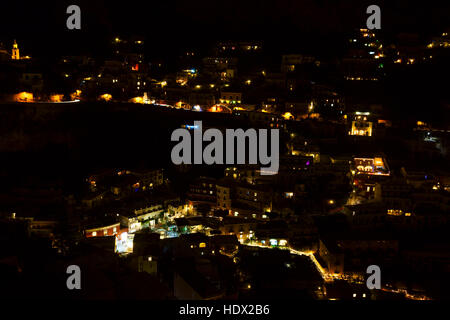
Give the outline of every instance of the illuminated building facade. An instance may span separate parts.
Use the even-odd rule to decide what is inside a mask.
[[[259,185],[258,186],[254,185],[241,184],[236,186],[235,191],[235,200],[237,204],[245,206],[252,208],[270,212],[272,209],[272,191],[267,186]]]
[[[130,234],[127,232],[123,232],[121,233],[116,235],[115,240],[115,251],[116,253],[120,253],[125,254],[134,252],[133,251],[134,234]]]
[[[192,182],[189,186],[189,191],[187,195],[190,201],[197,201],[209,202],[214,203],[216,199],[216,183],[215,179],[203,177],[199,177],[199,178]]]
[[[216,186],[217,198],[217,206],[222,209],[232,210],[231,209],[232,203],[231,201],[232,201],[231,195],[232,189],[230,186],[217,184]]]
[[[390,175],[389,167],[384,159],[380,157],[376,157],[372,158],[354,158],[354,162],[355,170],[356,174],[377,175],[382,175],[386,176]]]
[[[365,136],[372,136],[373,132],[373,122],[367,120],[370,114],[369,112],[356,112],[352,122],[351,130],[348,135]]]
[[[143,208],[135,209],[127,215],[122,215],[120,216],[122,224],[128,227],[128,232],[133,233],[143,229],[155,227],[161,220],[165,216],[165,211],[162,205],[157,204],[155,205],[148,205]]]

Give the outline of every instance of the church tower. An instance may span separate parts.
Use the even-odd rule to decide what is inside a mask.
[[[20,58],[19,50],[18,45],[15,39],[14,41],[12,51],[12,59],[15,60],[19,60]]]

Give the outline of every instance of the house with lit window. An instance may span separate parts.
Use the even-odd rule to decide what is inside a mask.
[[[101,223],[95,224],[98,226],[89,227],[84,230],[84,233],[86,238],[97,237],[103,237],[114,236],[120,233],[120,224],[118,221],[117,223],[109,224],[99,224]]]
[[[221,92],[220,101],[220,103],[229,104],[240,104],[242,100],[242,93],[240,92],[223,92],[225,91]]]
[[[199,202],[214,203],[216,199],[216,180],[212,178],[206,177],[199,177],[192,182],[189,186],[189,190],[187,194],[188,199],[193,202]]]
[[[356,175],[372,175],[389,176],[390,172],[389,167],[385,158],[379,156],[377,157],[355,157],[354,160],[353,167]]]
[[[253,208],[261,210],[270,212],[272,209],[272,191],[270,187],[265,185],[256,185],[238,184],[235,189],[235,198],[236,204],[240,205],[244,205]]]
[[[231,211],[232,207],[241,207],[245,209],[264,212],[270,212],[272,209],[272,189],[267,185],[257,185],[244,182],[246,172],[241,172],[238,170],[226,170],[226,178],[217,182],[216,187],[216,203],[218,208]],[[251,170],[246,173],[251,174],[256,177],[259,173]],[[236,212],[231,212],[232,215],[237,216]],[[240,179],[244,180],[241,182],[238,180]]]
[[[261,175],[261,168],[259,165],[249,164],[244,165],[240,165],[236,167],[227,167],[224,173],[225,177],[219,182],[226,184],[226,181],[233,181],[244,182],[253,185],[258,184],[262,184],[268,182],[272,182],[274,176],[266,175]],[[280,161],[280,167],[283,163],[283,161]]]
[[[140,204],[136,204],[135,208],[131,210],[123,210],[119,217],[120,217],[122,225],[128,228],[128,233],[134,233],[142,229],[155,227],[158,224],[162,222],[166,214],[166,212],[162,204],[146,204],[142,203]]]
[[[216,184],[216,198],[217,202],[216,203],[218,208],[227,210],[231,210],[232,204],[232,192],[233,190],[232,183],[224,180],[220,181]]]
[[[279,247],[286,247],[288,244],[289,236],[289,232],[287,224],[284,220],[275,220],[263,224],[259,224],[255,231],[252,235],[252,239],[258,241],[256,242],[264,246]]]
[[[240,242],[243,242],[254,238],[255,231],[257,226],[259,222],[254,219],[248,219],[237,217],[238,216],[232,217],[228,216],[223,218],[222,223],[219,229],[223,235],[235,235]]]

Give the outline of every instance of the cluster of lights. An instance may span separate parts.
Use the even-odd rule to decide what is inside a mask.
[[[81,90],[76,90],[75,92],[71,94],[71,97],[72,101],[63,101],[64,95],[62,94],[54,94],[50,96],[48,100],[36,101],[34,97],[33,93],[27,92],[23,92],[16,94],[12,97],[15,102],[42,103],[46,103],[50,102],[55,103],[66,103],[79,102],[80,100]]]
[[[282,114],[282,116],[285,120],[289,120],[294,119],[294,115],[293,117],[292,113],[288,112],[284,112],[286,113]]]
[[[112,95],[107,93],[103,94],[99,97],[100,100],[107,101],[111,101],[112,99]]]
[[[378,81],[378,78],[373,77],[373,78],[356,77],[354,77],[346,76],[345,78],[346,80],[357,81]]]
[[[403,211],[398,209],[388,209],[387,212],[388,215],[397,216],[399,216],[403,215]]]
[[[240,104],[241,102],[241,100],[234,100],[224,99],[220,99],[221,104],[222,103],[231,104]],[[240,109],[243,110],[245,109]]]

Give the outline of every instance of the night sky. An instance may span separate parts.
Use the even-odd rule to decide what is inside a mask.
[[[117,34],[138,34],[145,35],[152,55],[164,55],[182,47],[197,46],[220,39],[257,39],[271,41],[282,46],[333,50],[330,44],[339,43],[338,37],[356,28],[363,27],[368,16],[365,12],[368,5],[373,4],[380,5],[382,12],[382,29],[397,32],[417,32],[428,34],[441,31],[444,26],[450,25],[450,2],[421,2],[417,4],[404,0],[377,1],[285,0],[185,0],[143,1],[129,0],[120,2],[100,0],[57,1],[9,2],[0,12],[0,40],[6,45],[15,38],[20,42],[24,54],[37,55],[48,54],[48,48],[52,47],[55,54],[100,53],[105,49],[109,39]],[[66,29],[66,7],[71,4],[78,4],[82,9],[82,31],[70,31]]]

